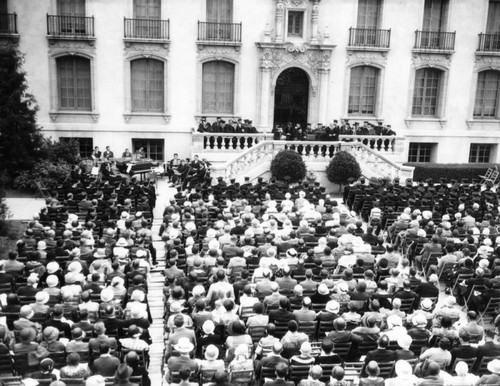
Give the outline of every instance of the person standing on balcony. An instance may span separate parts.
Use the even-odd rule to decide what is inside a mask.
[[[210,123],[207,122],[206,117],[201,117],[198,127],[197,131],[201,133],[206,132],[212,132],[212,128],[210,124]]]

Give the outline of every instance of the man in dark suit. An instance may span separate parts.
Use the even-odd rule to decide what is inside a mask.
[[[100,347],[100,356],[94,362],[92,366],[92,373],[95,375],[100,375],[104,377],[113,377],[117,369],[120,364],[120,360],[114,356],[110,355],[110,348],[109,344],[105,342]]]
[[[71,328],[69,324],[65,322],[62,321],[63,313],[63,309],[61,305],[55,305],[52,314],[52,320],[50,320],[46,323],[44,324],[44,328],[48,326],[54,327],[58,329],[60,333],[64,333],[64,336],[69,339],[71,336]]]
[[[279,300],[279,308],[271,310],[269,313],[269,323],[274,323],[279,322],[286,323],[293,319],[294,319],[293,313],[289,310],[290,306],[290,300],[286,297]]]
[[[377,349],[368,352],[365,359],[364,368],[370,361],[383,362],[389,362],[395,360],[395,352],[386,348],[389,346],[390,340],[386,335],[382,335],[378,341],[378,345]]]
[[[476,347],[472,347],[470,343],[470,334],[465,330],[461,330],[459,334],[460,345],[452,349],[451,352],[452,356],[451,363],[452,367],[457,358],[461,358],[465,359],[476,358],[478,349]]]
[[[287,365],[280,363],[280,364],[276,366],[276,377],[274,380],[270,381],[264,383],[264,386],[293,386],[296,384],[292,381],[287,381],[285,378],[288,373],[289,368]]]
[[[399,290],[394,293],[393,298],[406,299],[414,299],[413,305],[413,309],[417,309],[419,304],[418,301],[419,297],[415,292],[411,290],[411,284],[409,280],[404,280],[403,285],[403,289]]]
[[[271,353],[270,353],[260,361],[255,370],[256,377],[259,378],[261,373],[262,368],[276,368],[278,364],[283,364],[288,367],[289,361],[285,358],[281,356],[283,349],[283,345],[279,342],[275,342],[272,349]]]

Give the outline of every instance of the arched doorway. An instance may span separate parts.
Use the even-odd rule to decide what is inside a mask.
[[[307,73],[301,69],[294,66],[283,71],[278,77],[275,89],[274,112],[274,125],[282,125],[284,128],[289,121],[293,124],[300,123],[303,128],[306,127],[308,112],[309,86],[309,79]]]

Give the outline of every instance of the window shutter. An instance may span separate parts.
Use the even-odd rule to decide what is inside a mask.
[[[85,16],[85,0],[58,0],[58,14],[64,16]]]
[[[234,66],[232,63],[224,62],[218,62],[214,61],[203,64],[203,70],[202,93],[202,109],[204,113],[233,113],[234,85]]]
[[[150,19],[159,20],[161,17],[161,0],[134,0],[134,18],[143,19]]]
[[[233,0],[207,0],[207,11],[206,9],[207,22],[232,23],[233,15]]]
[[[381,0],[359,0],[358,4],[357,27],[365,29],[377,29],[379,26],[379,16],[381,5]]]

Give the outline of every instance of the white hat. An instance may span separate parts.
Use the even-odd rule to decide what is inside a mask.
[[[215,329],[215,326],[212,320],[207,320],[203,323],[202,328],[203,332],[208,335],[213,333]]]
[[[145,250],[141,249],[140,249],[136,251],[136,257],[138,258],[142,258],[147,256],[147,252]]]
[[[176,351],[180,353],[189,353],[194,350],[194,346],[189,339],[190,338],[185,337],[181,337],[180,339],[179,337],[178,343],[173,346]]]
[[[340,304],[335,300],[328,301],[325,307],[325,310],[328,312],[336,314],[339,312],[340,308]]]
[[[121,237],[122,238],[119,238],[116,244],[115,245],[115,246],[120,247],[127,247],[128,245],[127,240],[126,242],[125,238]]]
[[[487,364],[487,368],[490,372],[498,374],[500,374],[500,360],[498,359],[494,359]]]
[[[401,317],[395,314],[391,314],[387,319],[387,324],[389,328],[391,328],[397,326],[402,326],[402,321]]]
[[[58,263],[53,261],[51,262],[49,262],[46,267],[48,275],[49,274],[53,274],[58,271],[60,267]]]
[[[114,298],[114,292],[111,287],[106,287],[108,288],[103,289],[100,294],[101,300],[104,302],[109,302],[113,300]]]
[[[330,293],[328,287],[325,283],[321,283],[318,287],[318,293],[322,295],[328,295]]]
[[[36,293],[35,298],[36,302],[41,304],[45,304],[49,301],[50,297],[49,293],[44,291],[40,291]]]
[[[48,287],[54,287],[58,285],[59,284],[59,280],[57,276],[55,275],[49,275],[46,280],[46,283]]]
[[[37,247],[38,250],[46,250],[47,248],[46,242],[42,240],[38,242]]]

